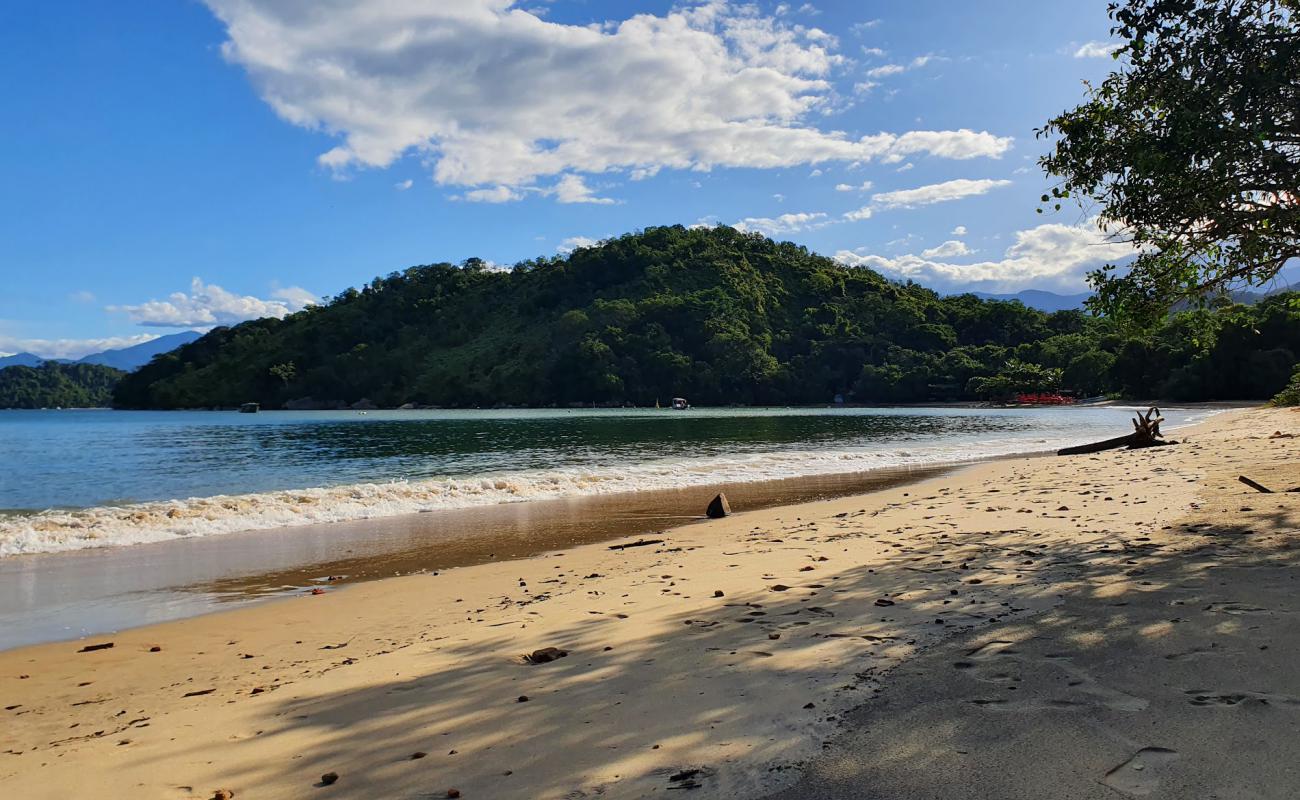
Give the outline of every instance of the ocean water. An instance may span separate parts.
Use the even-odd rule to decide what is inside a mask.
[[[1048,450],[1123,433],[1130,428],[1131,408],[1035,409],[896,408],[624,410],[513,410],[235,413],[229,412],[0,411],[0,557],[129,544],[551,498],[861,472],[880,468],[930,465]],[[1168,429],[1207,416],[1205,410],[1165,409]]]

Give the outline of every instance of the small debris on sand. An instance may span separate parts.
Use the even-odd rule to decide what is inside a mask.
[[[524,656],[524,662],[534,665],[549,663],[564,657],[568,656],[568,651],[554,647],[546,647],[534,651]]]

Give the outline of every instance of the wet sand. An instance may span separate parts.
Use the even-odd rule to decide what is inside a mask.
[[[770,481],[526,502],[179,540],[144,545],[0,558],[0,649],[74,638],[188,617],[289,594],[318,585],[339,585],[525,557],[617,537],[647,535],[702,520],[705,506],[718,491],[725,491],[735,510],[754,510],[872,492],[944,474],[951,464]]]
[[[1255,410],[1225,414],[1176,435],[1184,444],[1145,451],[990,462],[878,493],[767,509],[668,530],[653,544],[613,551],[606,543],[578,545],[532,557],[371,582],[81,642],[49,644],[0,652],[0,795],[38,798],[101,795],[106,787],[141,798],[209,798],[222,788],[241,798],[356,797],[570,798],[641,798],[692,787],[691,797],[755,798],[822,774],[824,753],[854,753],[842,767],[861,770],[880,761],[875,752],[837,744],[861,731],[876,697],[908,685],[914,696],[960,672],[975,684],[941,702],[985,714],[958,739],[956,718],[887,742],[890,767],[920,787],[970,782],[993,790],[977,796],[1065,796],[1032,756],[1054,742],[1074,784],[1137,796],[1294,796],[1297,786],[1284,758],[1296,739],[1297,688],[1276,671],[1300,654],[1294,595],[1278,588],[1295,579],[1300,494],[1257,495],[1234,481],[1238,471],[1284,489],[1299,482],[1293,438],[1270,439],[1260,432],[1300,433],[1300,413]],[[1153,734],[1188,721],[1154,685],[1099,678],[1108,660],[1140,674],[1148,652],[1122,647],[1125,637],[1146,642],[1186,673],[1160,691],[1209,714],[1250,713],[1233,731],[1254,731],[1214,753],[1214,717],[1176,742]],[[1099,731],[1117,752],[1070,748],[1072,739],[1051,727],[1033,750],[1035,732],[1068,711],[1057,700],[1129,720],[1129,732]],[[1000,794],[994,781],[970,777],[984,762],[950,760],[968,741],[996,734],[1029,742],[996,765],[1040,793]],[[1120,605],[1197,577],[1182,606],[1125,615]],[[872,786],[851,780],[810,785],[789,797],[859,797]],[[544,647],[563,648],[567,657],[530,665],[519,656]],[[1063,641],[1039,648],[1023,634],[1037,624]],[[1215,634],[1207,643],[1179,639],[1185,620]],[[1065,646],[1108,654],[1097,664],[1058,649]],[[1231,646],[1232,659],[1200,655],[1216,641]],[[947,649],[960,644],[971,667],[957,670]],[[1217,758],[1218,782],[1208,784],[1201,758]],[[1026,672],[1060,689],[1030,692]]]

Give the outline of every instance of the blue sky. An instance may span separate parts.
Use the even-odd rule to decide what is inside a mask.
[[[1032,133],[1046,118],[1080,101],[1083,82],[1108,72],[1106,1],[686,3],[573,0],[389,0],[383,4],[329,0],[148,0],[134,3],[10,3],[0,13],[0,80],[6,120],[0,127],[0,271],[0,351],[73,356],[159,334],[288,311],[405,266],[477,256],[504,265],[654,224],[733,224],[803,243],[816,251],[942,289],[1081,291],[1083,273],[1125,250],[1105,242],[1079,208],[1042,216],[1034,211],[1046,182],[1034,163],[1043,148]]]

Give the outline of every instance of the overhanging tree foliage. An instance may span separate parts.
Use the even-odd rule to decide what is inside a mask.
[[[1141,252],[1127,270],[1109,265],[1089,275],[1096,292],[1094,310],[1149,323],[1181,299],[1195,301],[1236,287],[1265,285],[1300,251],[1300,0],[1128,0],[1109,9],[1120,48],[1114,54],[1118,67],[1100,86],[1089,87],[1089,101],[1049,121],[1037,134],[1055,139],[1053,150],[1039,163],[1062,181],[1043,202],[1069,198],[1098,205],[1101,224],[1131,239]]]

